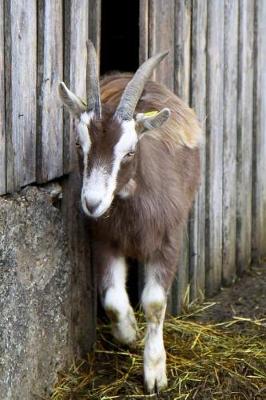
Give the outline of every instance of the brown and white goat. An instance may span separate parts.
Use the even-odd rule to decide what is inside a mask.
[[[130,346],[136,339],[136,321],[126,290],[126,280],[127,272],[126,257],[134,258],[145,264],[145,284],[142,296],[142,303],[147,321],[147,329],[144,354],[144,381],[148,391],[160,390],[167,386],[166,367],[166,356],[163,340],[163,326],[168,292],[176,271],[180,237],[199,183],[200,168],[198,147],[201,139],[201,131],[194,112],[165,87],[148,79],[154,69],[167,53],[156,55],[145,62],[137,71],[133,77],[128,74],[115,74],[102,79],[100,85],[98,81],[95,48],[88,41],[87,82],[88,104],[83,103],[79,98],[66,88],[65,83],[60,83],[59,91],[62,101],[76,118],[77,126],[77,144],[83,178],[81,197],[82,208],[91,221],[93,238],[94,258],[99,275],[98,284],[103,305],[111,320],[113,336],[118,340]]]

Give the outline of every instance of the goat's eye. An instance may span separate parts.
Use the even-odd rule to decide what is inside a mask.
[[[135,152],[133,151],[129,152],[125,155],[125,158],[130,158],[134,156]]]
[[[80,144],[79,140],[75,140],[77,141],[75,143],[77,148],[80,149],[81,148],[81,144]]]

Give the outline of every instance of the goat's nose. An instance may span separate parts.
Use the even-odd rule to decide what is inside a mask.
[[[100,201],[96,200],[91,200],[85,199],[86,205],[87,208],[90,213],[93,214],[95,210],[96,210],[100,203]]]

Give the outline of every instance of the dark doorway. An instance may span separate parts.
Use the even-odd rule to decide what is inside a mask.
[[[122,0],[102,0],[101,31],[101,74],[111,71],[123,71],[132,72],[136,70],[139,64],[139,0],[133,0],[128,1]]]

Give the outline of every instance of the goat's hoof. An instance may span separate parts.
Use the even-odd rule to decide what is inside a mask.
[[[150,373],[146,371],[145,376],[145,381],[144,386],[145,384],[145,389],[148,394],[159,393],[165,389],[166,389],[168,384],[167,379],[167,377],[164,369],[159,368],[155,370],[154,370]]]
[[[115,339],[119,342],[132,348],[134,348],[136,343],[137,335],[137,325],[135,317],[133,311],[130,310],[127,316],[123,319],[118,322],[114,323],[112,323],[112,332]]]

